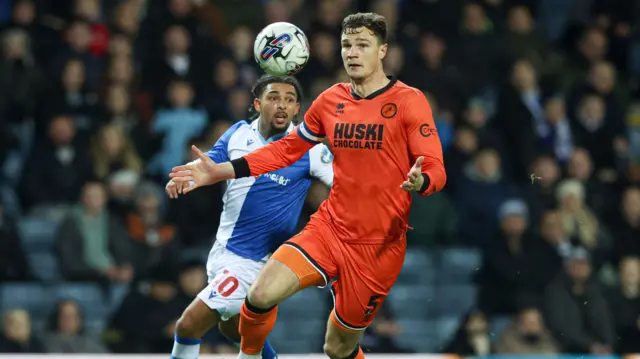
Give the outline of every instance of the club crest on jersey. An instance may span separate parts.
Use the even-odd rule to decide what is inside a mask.
[[[382,150],[384,129],[384,124],[366,124],[344,123],[336,123],[334,130],[334,139],[332,145],[333,148],[347,148],[373,150]]]
[[[381,116],[387,119],[393,118],[397,113],[398,108],[396,104],[392,103],[388,103],[384,105],[383,105],[381,109]]]
[[[326,147],[324,147],[321,154],[321,162],[324,164],[330,164],[333,160],[333,155],[330,150]]]

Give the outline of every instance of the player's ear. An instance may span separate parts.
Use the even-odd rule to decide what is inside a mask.
[[[254,98],[253,106],[254,106],[255,111],[259,113],[261,108],[261,102],[258,98]]]
[[[387,52],[388,48],[388,44],[387,43],[380,45],[379,54],[379,59],[382,60],[386,57]]]
[[[296,107],[294,115],[298,115],[299,111],[300,111],[301,105],[298,101],[296,104]]]

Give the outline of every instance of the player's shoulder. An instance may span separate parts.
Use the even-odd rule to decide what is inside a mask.
[[[408,85],[401,81],[397,80],[393,87],[394,93],[396,95],[410,101],[418,99],[424,99],[425,95],[422,91],[417,88]]]
[[[329,100],[344,96],[350,94],[350,84],[346,83],[336,83],[322,92],[320,94],[317,98],[317,100]]]
[[[309,156],[311,161],[316,163],[329,164],[333,163],[333,155],[330,149],[324,144],[321,143],[316,145],[309,150]]]
[[[220,137],[220,141],[227,142],[227,143],[231,142],[233,138],[237,138],[239,136],[244,136],[247,129],[250,129],[250,125],[249,122],[243,120],[237,122],[227,129],[224,134]]]

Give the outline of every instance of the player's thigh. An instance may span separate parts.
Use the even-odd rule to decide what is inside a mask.
[[[195,298],[183,312],[176,325],[176,333],[178,336],[190,338],[199,338],[203,336],[215,325],[220,322],[221,318],[218,312],[209,308],[201,299]]]
[[[254,305],[265,308],[275,305],[300,290],[312,286],[326,286],[333,273],[335,277],[335,266],[325,243],[325,230],[312,225],[307,227],[297,235],[282,245],[272,256],[258,276],[249,293],[249,301]]]
[[[355,245],[343,244],[341,248],[340,277],[332,283],[331,291],[334,297],[334,324],[348,331],[363,331],[373,320],[395,282],[402,268],[406,246],[403,240],[396,243],[380,245]]]

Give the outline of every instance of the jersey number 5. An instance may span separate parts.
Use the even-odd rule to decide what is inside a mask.
[[[372,296],[371,296],[367,305],[366,308],[364,315],[364,321],[368,321],[378,308],[379,302],[382,297],[381,295],[374,295]]]

